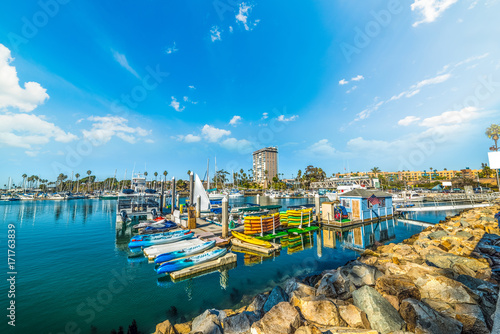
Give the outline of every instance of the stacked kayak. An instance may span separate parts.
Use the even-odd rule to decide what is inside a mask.
[[[194,232],[181,230],[181,231],[149,235],[141,235],[133,237],[128,245],[129,248],[134,249],[132,248],[148,247],[154,245],[170,243],[176,242],[182,240],[190,239],[194,237]]]
[[[221,249],[217,249],[201,254],[182,259],[179,259],[163,263],[157,268],[155,270],[158,274],[169,273],[183,269],[202,263],[214,260],[226,254],[228,249],[223,248]]]
[[[191,256],[212,248],[215,246],[216,242],[215,240],[212,240],[199,245],[197,245],[180,250],[161,254],[154,259],[155,264],[159,264],[176,259],[184,257]]]
[[[244,242],[268,248],[272,248],[272,244],[270,242],[263,240],[258,239],[239,232],[233,231],[231,231],[232,235],[236,238]]]
[[[250,235],[254,234],[258,234],[268,232],[279,227],[280,225],[280,217],[279,213],[269,215],[261,216],[248,216],[244,217],[244,234]]]
[[[302,225],[306,225],[312,222],[313,219],[312,208],[306,208],[308,209],[296,210],[288,210],[284,213],[280,213],[280,218],[282,225],[286,225],[290,227],[293,227]]]

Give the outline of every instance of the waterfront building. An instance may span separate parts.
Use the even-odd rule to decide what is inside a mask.
[[[392,194],[377,190],[355,189],[345,193],[339,194],[339,199],[342,206],[344,206],[349,214],[351,220],[368,221],[377,218],[388,217],[393,215]]]
[[[266,147],[253,152],[253,168],[254,182],[259,184],[265,188],[271,183],[273,178],[278,176],[278,151],[277,147]]]

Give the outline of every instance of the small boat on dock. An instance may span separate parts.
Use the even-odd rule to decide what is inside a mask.
[[[155,264],[159,264],[176,259],[197,254],[203,252],[212,248],[215,246],[216,242],[215,240],[212,240],[199,245],[194,246],[180,250],[171,252],[164,253],[158,256],[154,259]]]
[[[254,237],[246,235],[242,233],[234,231],[231,231],[232,235],[236,238],[244,242],[267,248],[272,248],[272,244],[269,242],[264,240],[260,240]]]
[[[194,237],[194,232],[189,231],[182,231],[185,233],[174,233],[170,235],[164,236],[166,235],[141,235],[137,238],[133,238],[128,245],[129,248],[135,248],[146,247],[161,244],[171,243],[176,242],[181,240],[190,239]]]
[[[226,248],[216,249],[208,252],[183,259],[180,259],[163,263],[160,267],[156,268],[155,270],[158,274],[169,273],[176,271],[206,262],[211,261],[223,256],[228,252]]]

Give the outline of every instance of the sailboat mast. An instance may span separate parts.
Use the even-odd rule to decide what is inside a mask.
[[[209,159],[207,159],[207,190],[210,189],[210,181],[209,166]]]

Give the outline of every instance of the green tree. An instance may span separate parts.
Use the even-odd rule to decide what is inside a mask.
[[[90,192],[89,188],[90,184],[90,176],[92,173],[91,169],[90,171],[89,169],[87,172],[88,177],[87,180],[87,192]]]
[[[496,124],[491,124],[490,127],[487,128],[485,134],[488,138],[493,139],[495,144],[494,146],[490,147],[490,150],[494,151],[498,151],[498,147],[497,144],[500,134],[500,125]]]
[[[77,192],[79,192],[79,181],[80,175],[81,174],[77,173],[75,175],[77,182]]]

